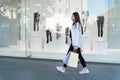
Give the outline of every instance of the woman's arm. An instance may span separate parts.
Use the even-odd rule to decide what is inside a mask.
[[[81,41],[80,42],[82,34],[81,31],[81,27],[79,23],[77,22],[75,26],[75,45],[74,43],[75,47],[80,47]]]

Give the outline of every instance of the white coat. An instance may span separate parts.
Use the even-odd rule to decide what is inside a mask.
[[[71,29],[71,36],[72,40],[71,38],[72,42],[71,41],[72,45],[72,46],[76,46],[80,48],[82,47],[82,33],[81,26],[79,22],[78,22],[74,24]]]

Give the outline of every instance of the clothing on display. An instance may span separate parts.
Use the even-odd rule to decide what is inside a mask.
[[[103,30],[104,20],[104,16],[97,16],[97,20],[98,32],[98,37],[103,37]]]
[[[89,14],[89,12],[87,11],[83,11],[82,14],[82,22],[84,34],[87,30],[87,22]]]
[[[83,19],[83,28],[84,34],[87,30],[87,24],[86,26],[87,22],[87,18],[85,19]]]
[[[68,43],[68,39],[70,34],[70,30],[68,26],[65,30],[66,42],[65,40],[66,45]]]
[[[34,15],[34,31],[39,31],[39,26],[40,14],[37,12],[35,12]]]
[[[46,30],[46,32],[47,42],[45,43],[49,43],[49,41],[52,41],[52,35],[50,30]]]
[[[62,27],[58,22],[56,25],[56,39],[59,39],[61,37],[61,33],[60,32],[62,28]]]

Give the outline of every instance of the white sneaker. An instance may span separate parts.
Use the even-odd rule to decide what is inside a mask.
[[[88,74],[89,72],[90,71],[86,68],[84,68],[78,73],[81,74]]]
[[[63,73],[67,70],[62,66],[57,66],[56,69],[61,72]]]

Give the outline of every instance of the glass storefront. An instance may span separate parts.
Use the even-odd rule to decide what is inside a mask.
[[[105,55],[111,53],[112,49],[114,52],[115,50],[120,51],[120,47],[119,42],[120,38],[118,37],[120,33],[119,30],[120,30],[120,26],[119,22],[120,18],[119,11],[120,13],[120,4],[119,0],[102,0],[98,1],[94,0],[45,0],[0,0],[0,55],[3,56],[27,57],[32,56],[34,58],[48,58],[53,59],[63,57],[66,53],[69,47],[68,42],[69,44],[69,33],[72,23],[71,18],[71,14],[76,11],[80,13],[81,21],[83,26],[84,34],[82,38],[83,40],[82,46],[83,52],[83,54],[89,55],[92,54],[96,54]],[[60,55],[58,56],[56,57],[56,55]]]
[[[28,23],[27,25],[26,10],[26,2],[25,0],[21,1],[23,0],[0,0],[0,55],[7,56],[19,56],[17,57],[25,56],[27,57],[29,52],[27,50],[30,48],[29,43],[29,32],[30,32],[28,28],[26,28],[30,25]]]

